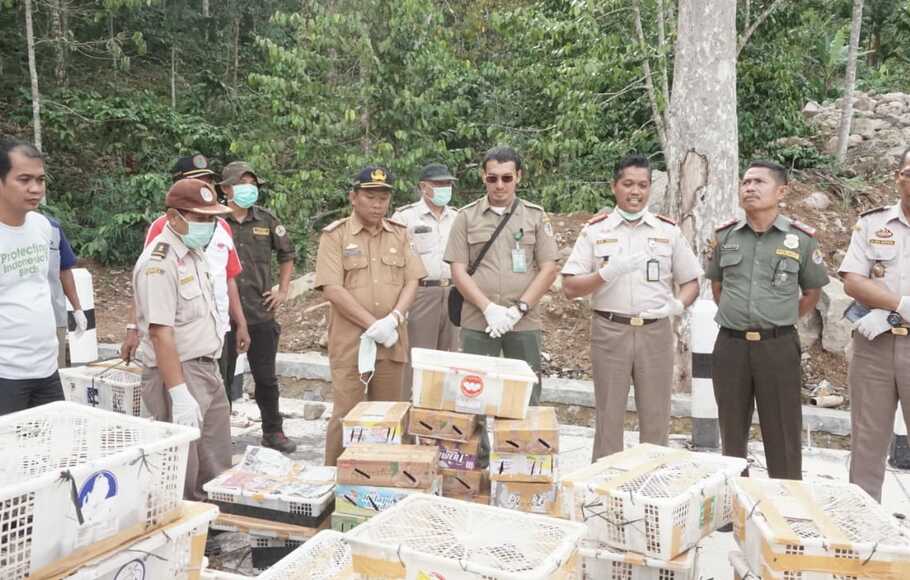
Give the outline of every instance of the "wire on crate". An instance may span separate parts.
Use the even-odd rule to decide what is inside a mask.
[[[74,507],[79,525],[83,525],[85,521],[81,507],[81,503],[79,499],[79,493],[76,484],[75,478],[69,470],[61,471],[59,482],[64,482],[69,481],[70,485],[70,489],[71,501]]]
[[[149,456],[144,449],[140,447],[139,450],[139,456],[130,462],[130,465],[134,465],[139,464],[138,471],[141,475],[141,469],[144,467],[149,473],[153,473],[154,467],[150,464],[149,460]]]
[[[871,552],[867,558],[863,561],[862,566],[864,566],[869,563],[874,556],[877,550],[879,544],[879,540],[877,540],[873,545],[872,551]]]

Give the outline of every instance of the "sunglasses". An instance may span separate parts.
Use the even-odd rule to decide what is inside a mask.
[[[899,171],[898,175],[903,178],[910,179],[910,169],[905,169],[907,170]]]
[[[485,178],[486,183],[494,184],[500,181],[505,184],[513,182],[516,176],[509,174],[505,175],[498,176],[496,175],[486,175]]]

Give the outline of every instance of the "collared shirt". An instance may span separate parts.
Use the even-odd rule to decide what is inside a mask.
[[[222,345],[222,335],[219,328],[219,319],[213,296],[213,283],[206,257],[201,251],[189,249],[169,227],[165,227],[161,234],[149,243],[136,263],[133,272],[133,282],[137,320],[141,335],[140,356],[146,367],[157,367],[157,358],[149,334],[149,325],[154,324],[173,328],[177,354],[182,362],[204,356],[217,358],[220,354]]]
[[[442,258],[448,241],[451,229],[458,211],[450,206],[445,206],[440,216],[436,216],[423,197],[419,201],[397,209],[391,219],[405,225],[415,250],[420,257],[427,272],[426,280],[446,280],[451,278],[450,267]]]
[[[816,239],[784,216],[778,215],[770,228],[762,234],[756,233],[745,219],[717,231],[714,249],[706,273],[709,279],[721,282],[722,287],[716,320],[720,326],[741,331],[752,329],[794,325],[798,320],[798,312],[801,290],[820,288],[829,282],[822,255],[818,248]]]
[[[539,272],[541,263],[557,261],[558,249],[549,218],[541,206],[519,199],[515,212],[498,236],[473,275],[473,279],[489,300],[504,306],[510,306],[517,302]],[[447,263],[460,263],[470,267],[503,218],[511,211],[511,203],[501,215],[491,208],[488,197],[484,196],[460,210],[452,227],[444,258]],[[482,310],[465,299],[462,312],[462,327],[473,330],[484,330],[487,325]],[[514,327],[515,331],[536,330],[541,328],[541,318],[539,308],[535,305]],[[525,272],[515,271],[513,253],[516,248],[524,256]]]
[[[349,291],[358,303],[378,319],[387,315],[393,310],[406,283],[423,278],[426,274],[423,264],[413,250],[405,227],[401,224],[384,219],[377,233],[371,233],[356,216],[352,216],[337,221],[324,228],[320,239],[317,257],[315,288],[320,289],[328,285],[341,286]],[[328,348],[331,365],[339,368],[356,366],[362,327],[333,311],[330,319],[328,335]],[[398,325],[399,341],[390,349],[377,344],[377,359],[389,359],[399,362],[407,362],[409,349],[406,325]]]
[[[874,279],[885,285],[889,290],[901,296],[910,295],[910,223],[898,204],[876,211],[867,212],[859,218],[855,227],[847,253],[839,269],[839,273],[853,273]]]
[[[570,256],[562,270],[565,275],[581,275],[596,272],[614,256],[635,254],[641,252],[646,256],[638,269],[598,289],[592,296],[592,307],[596,310],[614,312],[628,316],[636,316],[645,310],[661,307],[674,297],[674,284],[682,284],[699,278],[703,271],[694,253],[678,227],[647,212],[637,224],[626,221],[616,211],[605,219],[588,225],[580,233]],[[648,278],[648,262],[652,260],[653,281]]]
[[[273,213],[255,204],[249,209],[243,222],[239,222],[232,213],[225,218],[232,226],[235,245],[243,270],[236,279],[242,306],[248,326],[274,319],[274,311],[268,310],[265,305],[263,294],[272,289],[274,282],[272,267],[272,251],[276,252],[279,265],[295,259],[295,250],[284,227]]]

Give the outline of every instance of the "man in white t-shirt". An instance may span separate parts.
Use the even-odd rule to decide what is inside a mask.
[[[42,154],[32,144],[12,138],[0,137],[0,330],[0,415],[64,399],[57,363],[58,346],[49,279],[49,255],[54,228],[47,219],[35,211],[45,194],[45,172]]]

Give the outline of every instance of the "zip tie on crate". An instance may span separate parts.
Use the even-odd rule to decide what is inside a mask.
[[[598,512],[591,510],[591,507],[596,504],[583,505],[582,506],[582,511],[583,521],[586,522],[594,517],[600,518],[609,524],[622,528],[628,525],[635,524],[644,521],[645,518],[641,518],[633,520],[625,521],[625,522],[613,520],[607,515],[609,510]],[[590,516],[585,514],[586,509],[589,510]]]
[[[877,550],[878,544],[879,546],[879,541],[877,540],[873,545],[872,551],[871,552],[867,558],[863,561],[861,565],[864,566],[869,563],[874,556]]]
[[[81,505],[75,479],[69,470],[63,470],[61,472],[59,481],[64,482],[69,481],[70,485],[70,490],[71,500],[74,507],[79,525],[83,525],[85,521],[82,511]]]
[[[164,557],[149,551],[130,548],[125,550],[125,552],[131,552],[138,553],[143,555],[143,562],[148,560],[149,558],[153,557],[165,562],[169,560]]]

